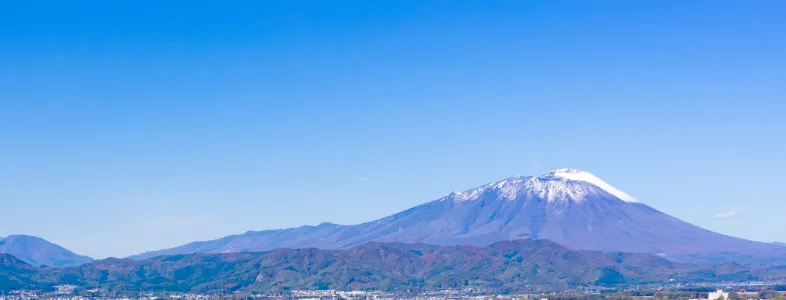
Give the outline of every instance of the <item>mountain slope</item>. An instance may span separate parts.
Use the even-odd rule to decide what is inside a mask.
[[[110,259],[97,261],[77,267],[38,269],[39,282],[49,285],[72,284],[85,288],[103,287],[116,291],[123,290],[214,291],[218,289],[229,290],[283,291],[293,289],[381,290],[391,291],[424,290],[437,290],[469,287],[500,292],[545,291],[561,290],[574,287],[609,286],[669,282],[670,278],[682,282],[740,280],[757,279],[746,267],[732,265],[721,267],[694,267],[676,263],[648,254],[607,253],[592,251],[574,251],[550,241],[527,239],[497,242],[485,247],[467,246],[437,246],[422,244],[388,243],[371,242],[343,250],[297,249],[277,249],[269,252],[213,254],[195,254],[176,256],[164,256],[142,261],[123,259]]]
[[[76,254],[60,246],[37,237],[24,235],[13,235],[5,238],[0,238],[0,253],[5,253],[10,254],[20,259],[29,264],[36,266],[46,265],[59,267],[80,265],[92,261],[92,258]]]
[[[647,253],[676,257],[700,255],[704,257],[724,257],[731,253],[741,257],[786,257],[786,249],[764,243],[754,242],[715,233],[693,225],[658,211],[604,182],[590,173],[571,169],[554,170],[540,177],[513,177],[459,193],[454,192],[442,198],[372,222],[346,226],[327,223],[288,229],[251,232],[210,241],[193,243],[170,249],[146,253],[131,258],[141,259],[155,256],[201,252],[212,253],[262,251],[283,247],[290,248],[316,247],[326,249],[345,248],[371,241],[419,242],[440,245],[455,245],[460,244],[487,245],[497,241],[528,237],[551,240],[573,249]]]
[[[10,290],[35,288],[39,287],[38,282],[40,279],[38,272],[34,267],[30,265],[10,254],[0,254],[0,290],[6,291]]]

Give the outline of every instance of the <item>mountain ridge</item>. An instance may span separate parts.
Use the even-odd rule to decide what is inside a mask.
[[[760,278],[756,271],[740,265],[708,266],[698,267],[670,261],[651,254],[573,250],[548,240],[520,239],[496,242],[486,246],[461,245],[440,246],[421,243],[369,242],[345,249],[324,250],[315,248],[290,249],[284,248],[252,253],[198,253],[183,255],[161,256],[140,261],[113,258],[94,261],[77,267],[61,268],[34,268],[18,260],[13,264],[24,266],[16,271],[5,271],[0,260],[0,290],[4,289],[2,276],[13,278],[14,287],[49,288],[55,285],[69,284],[88,289],[100,287],[116,291],[160,290],[186,292],[202,292],[220,289],[229,291],[246,290],[277,292],[300,289],[373,290],[396,291],[435,290],[462,288],[475,288],[499,292],[535,292],[556,291],[578,287],[618,286],[672,282],[742,281]]]
[[[513,240],[526,237],[552,240],[572,249],[659,254],[674,259],[696,257],[711,261],[732,253],[741,254],[735,257],[786,258],[786,249],[773,245],[745,240],[716,233],[683,221],[652,208],[606,183],[590,173],[573,169],[559,169],[540,176],[516,176],[460,192],[454,192],[440,198],[377,220],[354,225],[339,225],[330,223],[275,230],[253,231],[212,240],[192,243],[172,248],[143,253],[129,258],[142,259],[163,255],[173,255],[200,252],[212,253],[262,251],[280,248],[300,248],[343,249],[371,241],[390,242],[425,243],[444,246],[449,245],[468,244],[481,246],[504,240]]]
[[[80,265],[94,260],[90,257],[79,255],[56,244],[50,242],[42,238],[34,236],[18,234],[19,235],[11,235],[4,238],[0,238],[0,253],[9,254],[31,265],[38,266],[44,265],[51,266],[62,267]]]

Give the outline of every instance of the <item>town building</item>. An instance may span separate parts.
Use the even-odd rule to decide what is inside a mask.
[[[729,293],[724,293],[722,289],[721,291],[720,289],[715,292],[710,292],[708,296],[708,300],[716,300],[720,299],[727,300],[729,299]]]

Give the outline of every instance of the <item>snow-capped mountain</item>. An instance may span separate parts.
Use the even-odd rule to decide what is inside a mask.
[[[470,190],[461,193],[455,192],[450,195],[455,200],[476,200],[482,195],[490,191],[495,191],[502,199],[515,200],[523,196],[530,198],[539,198],[544,199],[548,202],[581,202],[594,196],[612,195],[625,202],[638,203],[636,199],[617,189],[590,173],[573,169],[558,169],[539,177],[526,177],[520,176],[506,179]]]
[[[498,241],[525,238],[548,239],[574,249],[650,253],[671,257],[694,255],[706,257],[721,253],[748,256],[786,256],[786,248],[727,236],[706,230],[653,209],[588,172],[571,169],[559,169],[540,176],[517,176],[461,192],[454,192],[444,197],[381,219],[357,225],[340,225],[328,223],[287,229],[250,232],[205,242],[197,242],[170,249],[146,253],[132,258],[139,259],[168,254],[182,254],[198,252],[233,252],[260,251],[278,248],[294,248],[313,247],[326,249],[351,247],[370,241],[420,242],[439,245],[471,244],[485,245]]]

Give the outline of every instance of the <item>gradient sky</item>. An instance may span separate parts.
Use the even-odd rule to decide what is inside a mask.
[[[0,4],[0,236],[20,233],[40,236],[82,254],[98,257],[121,256],[248,231],[330,222],[349,224],[373,220],[450,193],[516,175],[539,175],[552,169],[569,167],[587,170],[655,208],[711,230],[760,241],[786,240],[786,18],[786,1],[505,1],[96,1],[6,1]]]

